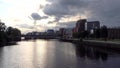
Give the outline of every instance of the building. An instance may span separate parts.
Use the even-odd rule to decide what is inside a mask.
[[[73,28],[66,28],[64,31],[64,36],[62,37],[69,39],[67,38],[72,38],[73,30]]]
[[[73,33],[77,33],[78,31],[77,27],[74,27],[73,29]]]
[[[65,28],[60,28],[59,31],[60,37],[64,37],[63,36],[65,33]]]
[[[46,33],[46,39],[50,39],[55,38],[55,33],[53,29],[48,29]]]
[[[56,37],[60,37],[60,31],[55,31],[55,35]]]
[[[108,39],[120,39],[120,28],[108,28]]]
[[[76,32],[81,32],[85,31],[85,23],[88,21],[85,19],[81,19],[77,21],[75,29]]]
[[[87,22],[85,26],[87,27],[85,27],[87,31],[91,33],[95,31],[92,30],[100,28],[100,22],[98,21],[90,21],[92,22]]]
[[[54,30],[50,29],[48,29],[46,33],[48,34],[46,35],[54,35],[55,34]]]

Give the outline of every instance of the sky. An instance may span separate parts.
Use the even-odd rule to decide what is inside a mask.
[[[33,30],[34,20],[37,20],[36,25],[37,31],[43,31],[49,29],[57,29],[63,27],[71,28],[74,27],[77,20],[86,18],[89,21],[100,21],[101,25],[106,25],[109,27],[116,27],[120,26],[120,4],[119,6],[120,0],[0,0],[0,17],[1,21],[5,23],[7,26],[11,26],[19,29],[23,32],[22,33],[30,32]]]

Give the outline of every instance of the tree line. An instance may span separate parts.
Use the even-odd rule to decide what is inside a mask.
[[[12,42],[20,41],[21,39],[21,31],[19,29],[11,27],[8,27],[4,24],[6,23],[0,22],[0,46],[6,45]]]

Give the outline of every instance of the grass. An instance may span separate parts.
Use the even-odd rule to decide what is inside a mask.
[[[107,41],[106,42],[116,42],[116,43],[120,43],[120,39],[107,39]],[[88,39],[88,40],[105,41],[103,38],[100,38],[100,39],[95,38],[93,39],[93,38]],[[87,39],[86,39],[87,40]]]

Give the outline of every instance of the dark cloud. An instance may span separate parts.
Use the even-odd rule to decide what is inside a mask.
[[[32,13],[30,18],[29,16],[30,20],[31,18],[31,16],[33,20],[37,20],[46,19],[49,17],[47,16],[42,16],[42,17],[37,13]]]
[[[81,0],[68,0],[70,1],[66,0],[47,0],[53,3],[51,4],[46,5],[46,7],[44,9],[44,13],[51,16],[56,16],[60,18],[65,16],[66,15],[72,15],[77,13],[75,12],[80,13],[80,11],[78,12],[77,10],[85,9],[81,7],[87,7],[89,3],[85,1]],[[82,12],[82,11],[81,10],[81,12]]]
[[[46,14],[50,16],[53,16],[59,19],[56,20],[58,23],[60,19],[66,16],[82,15],[80,14],[85,15],[86,15],[87,12],[89,12],[88,20],[99,20],[101,23],[102,24],[110,26],[119,26],[120,24],[120,16],[119,11],[120,13],[120,8],[119,6],[120,0],[46,0],[52,3],[50,4],[45,6],[44,10],[43,10],[45,14]]]
[[[37,13],[32,13],[31,16],[34,20],[40,20],[41,18],[41,16]]]
[[[111,0],[102,0],[100,1],[99,1],[95,3],[91,3],[91,4],[87,9],[91,11],[91,18],[89,19],[94,20],[100,20],[102,25],[105,25],[103,24],[110,26],[119,26],[120,24],[120,20],[117,18],[120,17],[119,10],[120,12],[120,8],[119,5],[120,1],[118,0],[113,0],[115,1]]]

